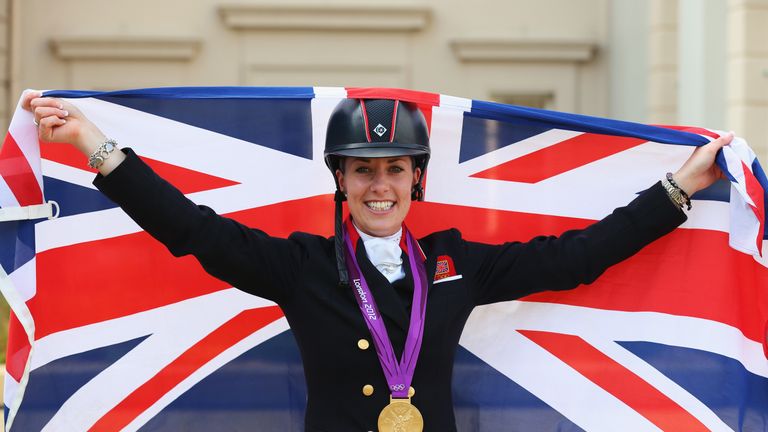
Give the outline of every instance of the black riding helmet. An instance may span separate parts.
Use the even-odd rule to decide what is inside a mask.
[[[339,163],[343,157],[360,157],[371,158],[395,156],[413,156],[416,162],[415,166],[421,169],[423,179],[430,155],[429,136],[425,118],[416,105],[396,100],[380,99],[345,99],[337,105],[330,117],[327,129],[325,149],[325,161],[335,178],[335,171],[340,168]],[[412,199],[417,200],[423,199],[422,184],[421,180],[414,187]]]
[[[335,228],[336,255],[341,285],[348,285],[348,279],[343,250],[342,225],[342,202],[347,198],[341,193],[335,173],[344,157],[355,157],[372,158],[396,156],[412,156],[415,162],[415,166],[421,170],[421,176],[418,183],[413,187],[412,200],[423,200],[423,181],[430,155],[428,128],[424,116],[415,104],[390,99],[345,99],[338,104],[332,113],[328,123],[324,155],[326,164],[334,177],[336,188],[335,199],[336,203]]]

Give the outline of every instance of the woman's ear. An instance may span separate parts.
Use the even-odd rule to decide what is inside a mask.
[[[416,185],[419,181],[422,173],[420,168],[418,167],[417,166],[414,170],[414,176],[412,185]]]
[[[343,173],[340,169],[336,169],[335,174],[339,187],[339,188],[341,192],[345,192],[344,178],[344,174]]]

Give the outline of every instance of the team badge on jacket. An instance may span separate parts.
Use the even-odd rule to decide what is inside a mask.
[[[436,267],[433,284],[450,281],[452,280],[461,279],[463,275],[457,275],[456,271],[455,266],[451,257],[447,255],[442,255],[437,258]]]

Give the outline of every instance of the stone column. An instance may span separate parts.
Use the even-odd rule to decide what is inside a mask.
[[[728,129],[725,112],[726,99],[727,27],[727,0],[679,0],[678,23],[678,83],[677,90],[678,112],[677,121],[681,124],[720,129]]]
[[[728,0],[728,26],[729,30],[727,112],[728,124],[741,136],[745,137],[756,152],[763,166],[768,164],[768,0]]]
[[[7,130],[12,112],[9,112],[13,105],[9,98],[9,86],[10,46],[9,42],[10,30],[10,6],[8,0],[0,0],[0,127],[3,131]]]
[[[678,0],[651,0],[650,5],[649,28],[648,35],[649,39],[648,62],[649,66],[648,77],[649,94],[648,111],[648,119],[649,123],[673,124],[677,122],[677,100],[678,88],[677,84],[678,30],[677,16]]]

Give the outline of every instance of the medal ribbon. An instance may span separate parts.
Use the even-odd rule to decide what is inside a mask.
[[[345,251],[347,267],[350,275],[350,282],[364,319],[372,337],[379,361],[390,389],[394,398],[407,398],[421,347],[423,337],[427,295],[426,270],[424,261],[415,257],[421,257],[416,240],[407,228],[403,225],[403,234],[406,240],[407,252],[414,283],[414,288],[409,327],[404,349],[400,361],[397,360],[394,350],[383,320],[370,289],[361,271],[355,255],[355,249],[348,232],[348,223],[344,226],[344,240],[347,246]]]

